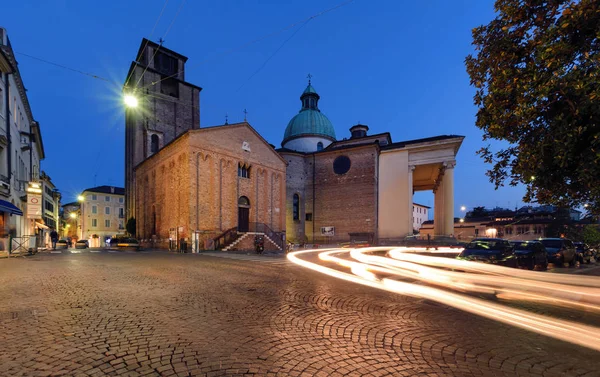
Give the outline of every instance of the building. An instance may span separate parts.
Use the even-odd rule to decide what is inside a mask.
[[[81,214],[80,209],[80,202],[70,202],[62,206],[62,214],[61,223],[63,224],[60,235],[63,238],[70,238],[73,240],[78,240],[80,236],[79,219]]]
[[[135,214],[138,236],[157,247],[169,247],[169,241],[191,242],[195,250],[205,248],[212,248],[212,241],[227,232],[240,233],[261,231],[274,241],[273,237],[281,237],[280,232],[285,231],[285,180],[286,162],[247,122],[209,127],[188,131],[137,166],[135,170],[137,185]],[[277,248],[270,244],[265,247]]]
[[[351,240],[390,242],[402,239],[413,234],[415,227],[413,207],[413,192],[423,190],[432,190],[435,194],[434,217],[438,219],[437,234],[453,234],[454,202],[453,173],[456,154],[463,140],[462,136],[446,135],[394,143],[389,132],[368,135],[369,126],[358,124],[351,127],[349,138],[337,140],[333,125],[319,108],[320,96],[310,82],[300,97],[302,109],[289,122],[285,130],[281,148],[277,150],[287,161],[287,239],[296,243],[332,243]]]
[[[43,220],[40,175],[40,163],[45,157],[40,127],[33,117],[26,90],[6,29],[0,28],[0,250],[9,250],[8,240],[10,235],[14,240],[13,248],[27,249],[43,243]],[[29,195],[26,191],[30,183],[34,184],[33,191]]]
[[[139,108],[127,108],[125,115],[125,171],[126,215],[127,219],[134,216],[136,199],[136,184],[134,170],[136,166],[187,131],[200,128],[200,117],[199,104],[201,88],[185,81],[185,65],[187,57],[148,40],[143,39],[135,61],[131,64],[124,87],[124,92],[134,95],[139,101]]]
[[[43,213],[42,218],[44,226],[42,232],[43,235],[41,244],[37,246],[46,247],[51,244],[50,235],[52,229],[53,229],[60,233],[60,219],[59,215],[61,195],[52,182],[50,177],[42,170],[40,177],[40,181],[42,185]]]
[[[124,90],[137,94],[140,99],[137,107],[128,109],[126,115],[126,177],[127,215],[136,218],[136,236],[156,247],[191,244],[193,248],[244,249],[253,248],[250,235],[263,234],[273,242],[266,247],[281,248],[284,237],[295,243],[324,243],[363,239],[391,242],[414,234],[413,193],[420,190],[432,190],[435,194],[434,217],[439,220],[435,230],[440,234],[453,234],[454,202],[453,172],[456,155],[463,141],[463,136],[446,135],[395,143],[388,132],[368,136],[369,126],[359,124],[350,128],[350,137],[337,140],[333,125],[319,108],[320,96],[310,82],[300,97],[302,108],[287,124],[280,150],[268,144],[247,122],[200,128],[198,101],[200,88],[184,81],[183,70],[187,57],[143,39],[137,61],[132,64]]]
[[[84,190],[81,195],[80,210],[78,214],[79,239],[84,239],[89,241],[90,247],[102,247],[106,246],[106,241],[116,235],[125,233],[125,192],[123,188],[108,186],[100,186]]]
[[[497,208],[492,210],[485,210],[476,217],[468,215],[464,218],[455,218],[454,225],[454,237],[460,241],[466,241],[480,237],[498,237],[510,240],[521,240],[525,241],[556,236],[557,229],[565,225],[578,222],[572,218],[573,210],[564,211],[554,206],[545,206],[533,207],[527,206],[514,211],[506,209]],[[420,232],[421,236],[435,237],[434,221],[428,221],[423,224]]]
[[[430,207],[416,203],[413,203],[413,227],[414,231],[419,231],[424,222],[429,221],[429,211]]]

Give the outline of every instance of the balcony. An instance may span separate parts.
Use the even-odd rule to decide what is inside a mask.
[[[120,213],[118,216],[118,218],[123,219],[124,219],[125,215]]]

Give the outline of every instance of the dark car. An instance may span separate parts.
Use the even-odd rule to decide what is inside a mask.
[[[513,251],[513,248],[509,242],[503,239],[493,238],[481,238],[472,240],[457,257],[457,259],[472,261],[495,264],[510,267],[517,267],[517,259]]]
[[[576,251],[575,246],[572,241],[567,239],[561,238],[544,238],[539,241],[545,246],[548,256],[548,262],[555,264],[555,266],[562,267],[565,263],[569,263],[570,266],[575,266],[577,261],[576,255]]]
[[[75,248],[78,249],[87,249],[89,246],[89,244],[87,240],[78,240],[75,245]]]
[[[517,259],[518,266],[532,270],[537,266],[543,270],[547,269],[548,261],[547,250],[541,242],[537,241],[521,241],[517,242],[511,242],[514,246],[514,253]]]
[[[576,252],[578,261],[583,264],[583,263],[590,264],[594,253],[592,249],[586,244],[581,242],[575,242],[574,244],[576,248]]]
[[[56,249],[68,249],[69,245],[67,240],[65,239],[61,239],[57,241],[56,245]]]
[[[134,238],[126,237],[115,237],[110,240],[110,247],[112,248],[128,250],[136,250],[136,251],[140,249],[140,245],[138,240]]]

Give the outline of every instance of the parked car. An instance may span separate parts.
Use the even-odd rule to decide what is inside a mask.
[[[544,238],[539,241],[547,248],[548,260],[549,262],[554,264],[559,267],[563,267],[564,263],[569,263],[570,266],[575,266],[577,261],[576,255],[576,251],[575,246],[572,241],[567,239],[561,238]]]
[[[580,263],[584,263],[588,264],[591,263],[593,256],[594,253],[592,249],[586,244],[582,242],[575,242],[574,244],[576,249],[577,259]]]
[[[511,242],[514,246],[514,252],[517,258],[517,262],[518,266],[532,270],[537,266],[543,270],[547,269],[548,263],[548,259],[547,250],[541,242],[537,241],[521,241],[517,242]]]
[[[75,245],[75,248],[78,249],[87,249],[89,246],[89,244],[87,240],[78,240]]]
[[[495,238],[479,238],[471,241],[457,257],[457,259],[480,262],[500,265],[510,267],[517,267],[517,259],[514,253],[513,248],[507,240]]]
[[[65,239],[61,239],[57,241],[56,245],[56,249],[68,249],[68,241]]]
[[[129,249],[138,250],[140,249],[140,245],[138,240],[134,238],[126,237],[118,237],[116,238],[112,238],[110,242],[110,247],[112,248],[123,249]]]

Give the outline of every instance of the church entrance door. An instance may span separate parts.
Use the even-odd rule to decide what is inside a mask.
[[[238,199],[238,232],[248,232],[249,228],[250,203],[248,197],[243,196]]]

